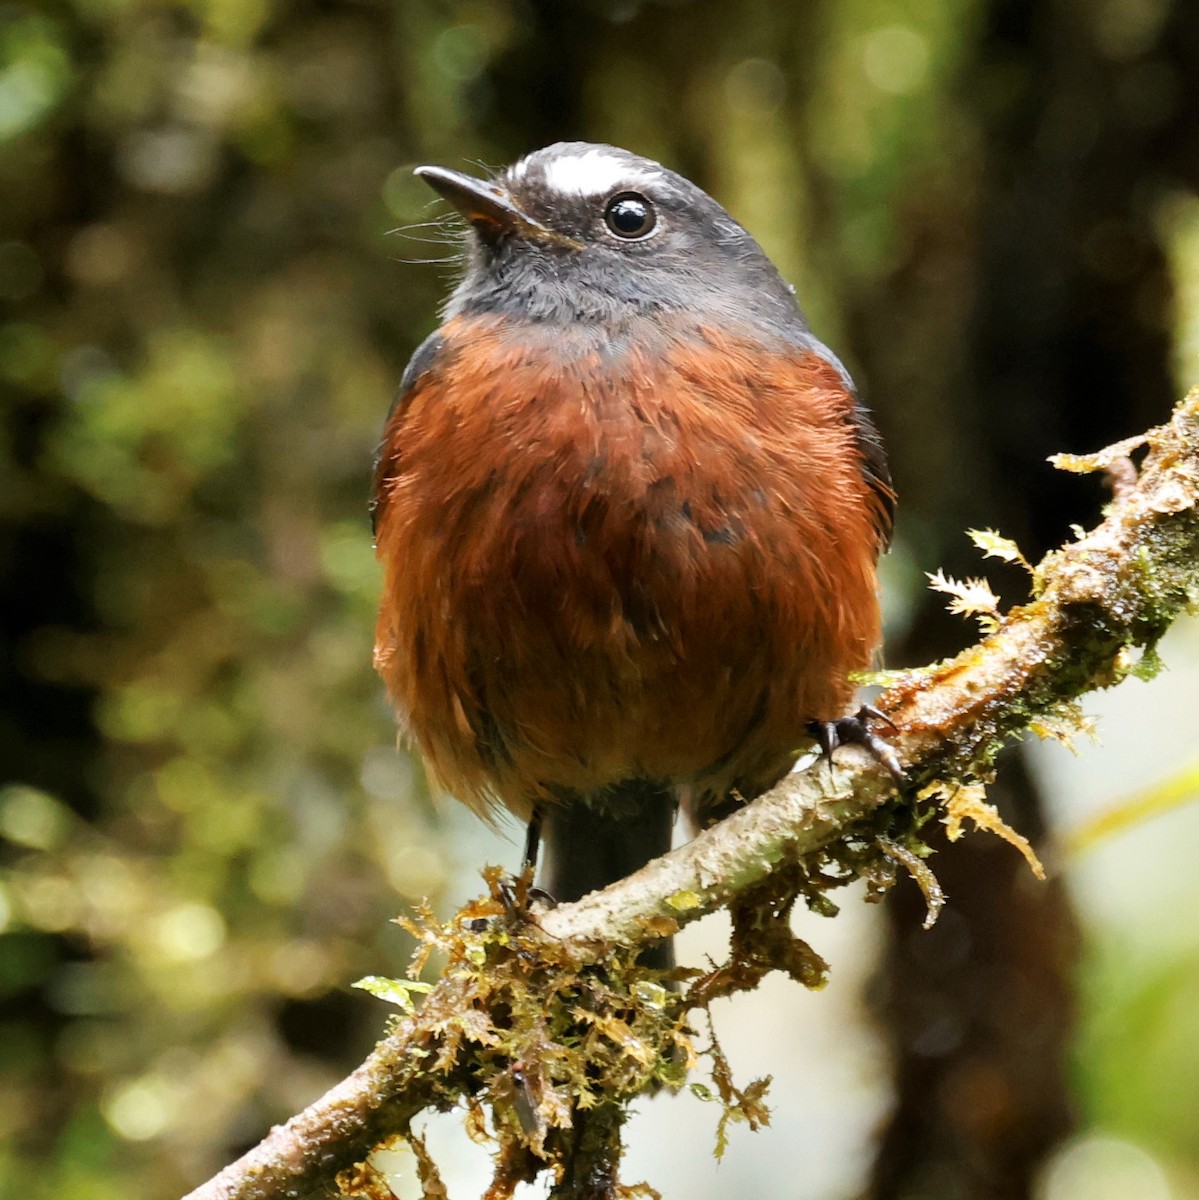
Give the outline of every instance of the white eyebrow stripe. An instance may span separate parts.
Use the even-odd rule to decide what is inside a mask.
[[[579,155],[556,157],[547,162],[544,169],[546,185],[552,190],[564,193],[570,192],[587,197],[604,195],[621,187],[634,188],[647,186],[662,179],[660,172],[639,170],[626,160],[599,150],[591,150]],[[519,174],[524,174],[524,164],[520,165]]]

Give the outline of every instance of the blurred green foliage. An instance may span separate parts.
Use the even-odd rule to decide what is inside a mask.
[[[691,172],[756,232],[798,289],[815,326],[888,385],[882,412],[906,486],[901,543],[888,565],[897,627],[914,609],[916,562],[932,567],[945,523],[976,476],[955,443],[976,230],[972,225],[990,116],[1027,92],[1027,69],[1014,54],[977,66],[988,10],[981,0],[848,0],[808,5],[464,0],[303,4],[286,0],[14,0],[0,25],[0,570],[5,605],[0,661],[0,1198],[177,1195],[341,1075],[380,1029],[377,1008],[347,985],[366,973],[401,974],[406,944],[387,919],[405,903],[442,890],[452,863],[417,765],[401,752],[370,664],[377,577],[364,510],[373,446],[404,358],[432,326],[447,272],[402,261],[453,256],[428,220],[439,211],[409,170],[416,161],[500,163],[559,134],[623,143]],[[1195,1164],[1199,1103],[1154,1105],[1155,1075],[1134,1095],[1120,1081],[1135,1042],[1118,1036],[1086,1070],[1089,1103],[1108,1125]],[[1087,993],[1120,1028],[1152,1029],[1163,1047],[1195,1043],[1193,963],[1167,988],[1143,980]],[[1104,40],[1131,61],[1158,33],[1167,6],[1109,2],[1080,7],[1078,38]],[[1176,206],[1173,245],[1192,245],[1199,223]],[[1185,1085],[1198,1101],[1199,1066],[1189,1061]]]
[[[237,1144],[310,1099],[378,1029],[378,1015],[346,985],[367,970],[400,965],[405,944],[386,918],[442,884],[445,864],[417,767],[394,751],[394,730],[369,666],[377,579],[364,508],[373,443],[408,347],[433,320],[437,275],[397,270],[384,234],[418,199],[392,178],[413,149],[397,136],[387,12],[334,11],[319,20],[277,5],[94,3],[9,9],[0,48],[5,320],[0,335],[0,370],[8,387],[0,468],[6,553],[29,587],[5,633],[5,656],[26,683],[8,696],[0,822],[8,848],[0,892],[4,911],[0,1195],[167,1196],[210,1171]],[[46,763],[79,727],[20,710],[23,699],[52,710],[60,697],[82,697],[93,722],[93,745],[61,773]]]

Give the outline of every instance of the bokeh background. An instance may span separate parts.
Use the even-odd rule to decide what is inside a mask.
[[[518,860],[518,832],[489,830],[427,788],[420,767],[401,752],[369,659],[377,582],[365,509],[373,448],[396,381],[453,275],[431,195],[410,174],[417,162],[500,164],[560,137],[616,142],[665,161],[715,194],[760,240],[797,287],[814,326],[852,366],[888,440],[901,498],[898,542],[885,567],[891,666],[950,652],[970,636],[923,588],[924,570],[980,571],[962,529],[996,525],[1035,557],[1099,512],[1102,482],[1053,473],[1046,454],[1089,450],[1158,422],[1199,372],[1199,12],[1194,0],[190,0],[7,0],[0,13],[0,1198],[178,1197],[343,1075],[382,1031],[384,1006],[347,985],[365,973],[401,973],[409,946],[389,918],[426,895],[445,913],[480,888],[478,866]],[[816,996],[784,983],[717,1009],[718,1028],[739,1075],[775,1074],[775,1127],[757,1137],[740,1128],[721,1167],[710,1159],[715,1113],[692,1098],[655,1098],[635,1127],[628,1173],[679,1197],[1169,1200],[1199,1197],[1199,826],[1193,805],[1081,847],[1070,837],[1104,806],[1185,800],[1195,786],[1199,636],[1192,625],[1170,635],[1164,675],[1095,700],[1104,747],[1012,753],[995,795],[1055,867],[1049,885],[1035,884],[1011,849],[976,836],[936,856],[951,907],[928,934],[911,884],[874,909],[851,894],[838,921],[802,921],[833,967],[833,986]],[[431,1130],[455,1197],[477,1195],[486,1167],[444,1121]],[[719,922],[685,941],[684,958],[720,952]],[[1009,601],[1025,594],[1019,571],[988,570]],[[411,1170],[397,1160],[397,1191],[412,1197]]]

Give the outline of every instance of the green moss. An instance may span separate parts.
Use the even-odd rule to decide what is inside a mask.
[[[631,1100],[649,1089],[681,1086],[694,1056],[683,997],[671,987],[671,974],[641,967],[634,947],[609,947],[598,961],[583,964],[569,946],[545,935],[527,913],[527,878],[512,889],[496,870],[488,871],[492,895],[470,905],[448,923],[439,923],[426,908],[404,923],[419,943],[411,973],[418,976],[433,952],[446,956],[445,968],[419,1010],[399,1028],[403,1050],[393,1065],[402,1076],[421,1072],[433,1107],[448,1108],[463,1100],[487,1107],[491,1122],[475,1117],[471,1132],[492,1142],[497,1164],[494,1196],[509,1194],[504,1188],[551,1166],[556,1170],[586,1154],[595,1169],[605,1155],[614,1177],[620,1149],[619,1132]],[[412,982],[373,980],[371,990],[384,998],[411,1003]]]

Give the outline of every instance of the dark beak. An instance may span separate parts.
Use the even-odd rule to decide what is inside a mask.
[[[507,190],[498,183],[478,179],[461,172],[437,166],[419,166],[413,172],[454,206],[484,238],[493,241],[505,235],[517,235],[545,242],[570,243],[570,239],[557,234],[523,212],[514,202]]]

